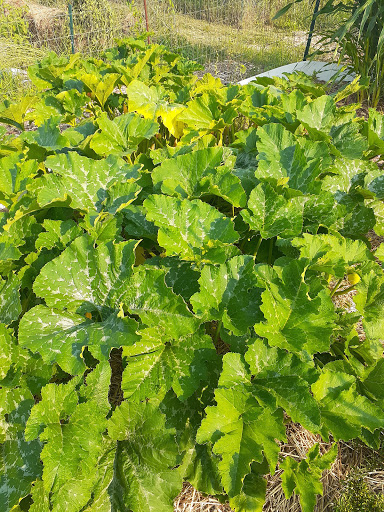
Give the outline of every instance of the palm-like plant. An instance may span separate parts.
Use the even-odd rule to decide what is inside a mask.
[[[376,106],[384,93],[384,0],[327,0],[315,16],[331,16],[338,20],[337,26],[323,33],[322,43],[328,43],[328,47],[332,47],[332,44],[336,44],[336,54],[339,63],[348,65],[364,80],[369,82],[369,87],[360,92],[361,100],[366,99],[370,105]],[[304,0],[296,0],[286,6],[277,13],[276,17],[282,16],[293,4],[302,2]],[[327,53],[334,50],[318,50],[311,56]]]

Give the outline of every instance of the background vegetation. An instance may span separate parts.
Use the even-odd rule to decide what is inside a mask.
[[[212,73],[221,76],[225,82],[236,81],[243,77],[302,59],[312,8],[309,1],[304,8],[295,9],[283,19],[273,21],[273,15],[284,4],[284,0],[236,0],[232,2],[225,0],[148,0],[149,24],[152,40],[201,63]],[[25,69],[36,60],[52,50],[61,55],[68,55],[71,49],[67,3],[61,0],[27,0],[21,7],[12,0],[0,0],[0,68],[1,74],[0,95],[13,97],[23,84],[21,78],[9,73],[9,67]],[[112,45],[115,39],[129,35],[137,35],[146,31],[142,1],[137,0],[127,3],[120,0],[73,0],[73,12],[75,49],[87,55],[99,55],[102,50]]]

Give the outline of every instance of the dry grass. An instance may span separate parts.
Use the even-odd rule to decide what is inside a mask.
[[[338,442],[338,457],[330,470],[324,472],[322,479],[324,491],[322,496],[318,497],[314,512],[332,512],[335,503],[348,476],[357,468],[369,468],[364,473],[364,479],[373,492],[384,494],[384,463],[383,456],[364,445],[353,442]],[[287,427],[287,442],[281,445],[280,458],[290,456],[299,461],[306,457],[308,450],[316,443],[320,443],[320,450],[323,454],[330,448],[331,444],[323,441],[320,436],[312,434],[297,423],[289,423]],[[181,493],[175,502],[175,512],[231,512],[231,508],[227,505],[223,505],[214,498],[204,496],[195,490],[190,484],[186,483]],[[281,471],[277,471],[274,475],[267,475],[267,486],[266,501],[262,512],[301,512],[299,497],[295,495],[286,500],[281,484]],[[345,294],[333,297],[333,301],[336,307],[351,311],[356,311],[353,299],[357,292],[353,290]],[[371,230],[367,235],[372,251],[376,250],[379,245],[384,242],[384,238],[377,235]],[[365,335],[361,321],[355,326],[361,341],[365,340]],[[219,353],[224,353],[229,350],[225,343],[216,347]],[[340,291],[350,286],[346,278],[339,287]],[[329,285],[334,286],[336,281]]]
[[[373,460],[377,462],[379,458],[376,452],[361,444],[338,442],[338,457],[330,469],[324,472],[322,479],[324,491],[323,496],[319,496],[314,512],[332,512],[335,503],[346,479],[356,468],[369,466],[369,462]],[[320,436],[315,436],[296,423],[289,423],[287,427],[287,442],[281,445],[280,458],[289,456],[299,461],[306,457],[306,453],[315,443],[319,443],[321,453],[327,452],[332,444],[323,441]],[[175,501],[175,512],[231,512],[231,508],[227,504],[223,504],[214,498],[204,496],[195,490],[190,484],[186,483],[181,493]],[[273,476],[267,474],[267,486],[266,501],[262,512],[301,512],[299,497],[295,495],[286,500],[281,484],[281,471],[277,471]],[[364,479],[372,491],[384,493],[384,467],[372,468],[365,473]]]
[[[216,499],[209,496],[205,496],[198,492],[189,484],[185,483],[182,491],[175,501],[175,512],[231,512],[232,509],[226,504],[222,504]]]

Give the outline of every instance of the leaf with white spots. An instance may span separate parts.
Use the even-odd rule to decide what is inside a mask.
[[[49,157],[46,161],[46,167],[53,172],[40,178],[37,199],[41,207],[58,202],[82,211],[101,211],[108,198],[108,190],[118,182],[133,182],[139,177],[138,166],[133,166],[116,157],[112,156],[102,160],[93,160],[73,152],[66,154],[61,154]],[[135,185],[139,192],[140,187]]]
[[[180,400],[185,400],[197,389],[202,379],[206,378],[210,362],[217,357],[211,338],[201,330],[193,334],[173,339],[161,333],[155,328],[140,330],[141,340],[133,345],[123,348],[123,356],[127,365],[123,373],[121,386],[126,399],[138,401],[150,398],[160,400],[171,387]]]
[[[159,245],[165,248],[169,256],[177,254],[183,259],[201,262],[223,263],[227,258],[238,254],[238,249],[232,245],[239,237],[230,218],[226,217],[213,207],[199,200],[182,200],[161,195],[152,195],[143,202],[147,212],[147,219],[159,227],[158,238]]]
[[[134,250],[138,242],[134,241],[116,243],[112,242],[102,243],[95,248],[91,237],[85,235],[74,240],[61,255],[45,265],[34,283],[34,293],[43,298],[48,306],[75,312],[88,313],[98,312],[102,318],[107,317],[114,311],[119,311],[119,307],[128,282],[132,274],[135,257]]]
[[[201,321],[190,312],[186,304],[181,296],[175,294],[165,283],[166,270],[141,265],[135,271],[126,288],[123,299],[124,303],[127,307],[130,313],[139,316],[143,324],[149,327],[156,327],[161,337],[176,339],[181,336],[191,334],[197,331]]]
[[[20,282],[17,276],[12,275],[6,280],[0,278],[0,322],[8,325],[17,320],[21,312],[20,292]]]
[[[260,180],[269,182],[275,185],[288,183],[290,188],[302,191],[304,193],[317,193],[320,187],[320,182],[316,180],[321,171],[321,158],[325,157],[324,153],[318,154],[316,143],[311,142],[301,139],[299,144],[297,138],[280,124],[276,123],[270,123],[258,128],[257,135],[259,139],[257,143],[257,148],[259,152],[258,159],[258,166],[255,172],[255,176]]]
[[[66,311],[61,311],[41,305],[37,305],[27,312],[23,317],[20,323],[19,334],[19,342],[21,346],[41,355],[45,363],[57,363],[65,371],[73,375],[77,375],[85,370],[85,365],[82,355],[84,348],[87,347],[93,356],[100,361],[108,361],[111,348],[132,344],[140,338],[136,335],[137,323],[134,319],[117,317],[115,313],[101,321]]]
[[[222,321],[224,326],[238,335],[246,333],[249,328],[262,318],[259,308],[261,301],[261,289],[257,287],[257,281],[254,271],[255,264],[253,256],[241,255],[230,259],[224,264],[218,266],[208,265],[203,267],[199,281],[200,291],[194,294],[190,300],[196,315],[206,321],[213,320]]]
[[[242,210],[241,214],[245,222],[264,239],[272,238],[278,235],[285,238],[299,235],[302,231],[303,227],[303,210],[305,202],[305,197],[299,196],[287,199],[280,193],[267,183],[261,183],[251,192],[248,203],[247,208]]]
[[[183,198],[195,199],[205,195],[213,194],[225,199],[230,203],[237,207],[244,207],[246,203],[246,196],[244,190],[241,185],[240,179],[231,172],[231,167],[227,166],[227,162],[223,163],[224,155],[224,151],[222,147],[209,147],[163,161],[161,165],[156,167],[152,173],[152,177],[156,191],[160,189],[165,194]]]
[[[18,352],[15,339],[7,329],[4,324],[0,324],[0,380],[4,379],[6,376],[13,363],[15,363],[17,359]]]
[[[116,510],[132,510],[136,512],[171,512],[173,508],[173,500],[180,491],[182,486],[182,478],[176,467],[178,459],[178,450],[173,430],[167,428],[165,424],[165,418],[156,407],[150,403],[142,402],[138,404],[123,402],[114,412],[109,422],[108,431],[110,437],[118,441],[115,465],[119,470],[116,475],[116,481],[112,483],[110,491],[115,501]]]
[[[98,408],[95,402],[91,399],[84,403],[78,403],[78,395],[76,389],[79,380],[75,379],[64,385],[49,384],[42,389],[42,400],[34,406],[27,424],[26,433],[27,440],[39,436],[41,441],[45,442],[41,455],[41,459],[43,463],[43,473],[42,478],[45,492],[50,496],[50,501],[55,511],[60,512],[78,512],[88,503],[92,495],[92,489],[98,475],[94,468],[103,450],[103,433],[107,427],[106,411]],[[104,394],[108,394],[108,388],[104,388]]]

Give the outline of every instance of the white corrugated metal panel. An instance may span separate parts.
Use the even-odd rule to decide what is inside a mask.
[[[324,81],[328,81],[343,67],[334,63],[330,63],[315,61],[302,61],[283,66],[240,81],[239,84],[244,85],[259,77],[280,77],[284,78],[284,73],[292,73],[296,71],[300,71],[311,76],[315,73],[317,79]],[[348,71],[342,71],[339,78],[344,80],[342,81],[351,82],[355,77],[355,75],[347,72]]]

